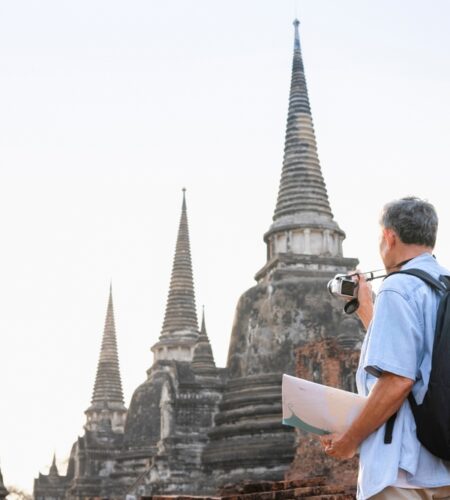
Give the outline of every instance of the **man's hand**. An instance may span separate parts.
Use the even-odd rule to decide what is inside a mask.
[[[347,431],[343,434],[333,434],[325,435],[320,438],[325,453],[335,458],[344,459],[353,457],[356,452],[358,447],[369,435],[380,427],[388,420],[390,416],[396,413],[407,397],[414,384],[413,380],[387,372],[383,372],[373,387],[361,412]]]
[[[359,307],[356,312],[363,324],[366,330],[367,330],[372,319],[374,307],[373,302],[373,293],[371,283],[366,281],[365,277],[361,274],[357,274],[358,286],[358,295]]]
[[[329,434],[320,437],[320,441],[326,454],[335,458],[344,459],[349,459],[353,457],[357,452],[358,447],[358,443],[352,442],[348,436],[341,434]]]

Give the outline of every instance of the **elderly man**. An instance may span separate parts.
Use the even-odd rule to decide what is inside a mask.
[[[358,314],[367,331],[362,348],[357,376],[358,393],[368,396],[366,407],[347,431],[341,435],[334,434],[320,438],[325,451],[330,456],[343,459],[350,458],[360,449],[360,467],[358,481],[358,499],[415,499],[450,498],[450,463],[436,457],[421,445],[416,436],[416,425],[407,397],[411,390],[417,402],[421,403],[427,390],[430,373],[435,324],[440,294],[416,276],[396,274],[384,280],[373,306],[371,288],[361,275],[358,294],[360,305]],[[440,266],[432,254],[436,239],[438,220],[434,206],[418,198],[408,197],[386,204],[381,215],[380,254],[387,273],[404,269],[422,269],[437,279],[450,273]],[[397,412],[390,443],[385,443],[386,422]]]

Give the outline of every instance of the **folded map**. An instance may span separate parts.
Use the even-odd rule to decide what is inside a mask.
[[[283,424],[296,427],[306,431],[321,435],[329,433],[342,433],[348,428],[361,411],[366,401],[366,397],[349,392],[319,384],[284,374],[282,382],[282,390]]]

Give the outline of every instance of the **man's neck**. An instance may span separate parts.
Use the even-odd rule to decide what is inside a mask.
[[[420,245],[408,245],[404,244],[399,250],[396,255],[391,267],[387,267],[385,271],[390,272],[395,271],[399,269],[407,262],[425,253],[429,253],[431,256],[433,249],[429,247]]]

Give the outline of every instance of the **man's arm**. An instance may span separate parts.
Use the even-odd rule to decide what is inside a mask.
[[[334,434],[322,436],[321,441],[326,453],[331,456],[344,459],[353,457],[362,441],[387,421],[389,417],[396,413],[408,395],[412,388],[414,381],[408,378],[400,376],[387,372],[383,372],[373,387],[368,397],[367,402],[361,413],[353,423],[349,429],[343,434]]]

